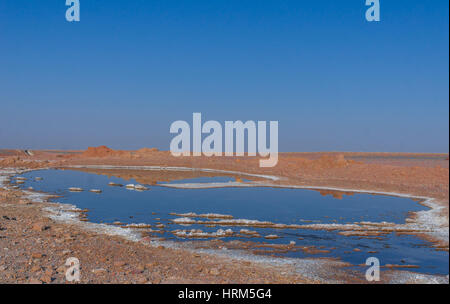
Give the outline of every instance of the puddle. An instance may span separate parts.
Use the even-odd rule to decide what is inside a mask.
[[[125,179],[113,176],[113,172],[104,171],[100,174],[70,170],[39,170],[20,175],[27,178],[20,187],[24,189],[31,187],[35,190],[62,195],[56,201],[75,205],[79,208],[88,210],[82,217],[92,222],[135,227],[151,237],[190,243],[199,248],[244,249],[258,255],[298,258],[324,257],[339,258],[354,265],[364,264],[367,258],[373,256],[379,258],[382,265],[414,265],[413,271],[434,274],[448,274],[448,252],[436,250],[432,244],[404,231],[395,233],[388,229],[380,233],[380,228],[375,223],[385,222],[403,225],[410,212],[428,209],[412,199],[359,193],[340,193],[321,191],[261,187],[196,189],[183,189],[163,187],[162,183],[247,182],[244,178],[228,176],[181,176],[181,181],[173,174],[169,180],[162,181],[152,178],[148,184],[142,183],[143,172],[134,173],[142,178],[135,180],[131,174]],[[368,232],[355,229],[345,232],[337,230],[310,229],[315,226],[347,224],[351,226],[355,223],[371,227],[372,231]],[[122,185],[133,184],[144,184],[150,190],[144,191],[131,190],[124,187],[107,186],[111,182]],[[69,187],[82,188],[82,192],[69,192]],[[101,193],[89,192],[97,188]]]

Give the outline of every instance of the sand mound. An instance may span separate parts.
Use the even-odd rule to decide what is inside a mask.
[[[331,156],[325,155],[319,158],[321,159],[315,161],[316,165],[320,166],[324,168],[341,168],[345,167],[349,165],[349,163],[345,158],[343,154],[339,154]]]
[[[353,164],[355,164],[358,162],[351,160],[346,160],[343,154],[331,154],[329,155],[323,155],[317,159],[296,158],[292,158],[286,159],[293,165],[291,166],[313,169],[313,170],[330,169],[341,168],[345,168]]]
[[[137,154],[146,154],[154,152],[158,152],[159,150],[156,148],[142,148],[136,151]]]
[[[111,156],[114,154],[114,150],[111,149],[106,146],[101,146],[97,147],[88,147],[88,149],[80,155],[83,157],[106,157]]]
[[[128,151],[118,150],[114,150],[108,147],[103,145],[104,146],[94,147],[89,147],[87,150],[80,154],[81,159],[82,158],[101,158],[114,157],[129,158],[132,156],[132,152]]]
[[[136,151],[132,151],[114,150],[106,146],[102,145],[97,147],[90,147],[85,151],[77,156],[81,158],[105,158],[110,157],[129,158],[133,158],[146,156],[159,151],[157,148],[142,148]],[[74,156],[69,156],[72,157]]]

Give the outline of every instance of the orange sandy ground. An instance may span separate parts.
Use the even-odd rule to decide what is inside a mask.
[[[294,282],[299,283],[312,281],[293,274],[286,269],[282,270],[227,260],[222,260],[218,270],[213,258],[207,256],[182,258],[183,254],[176,250],[159,248],[151,248],[110,237],[89,234],[71,226],[66,234],[61,224],[51,223],[40,215],[39,207],[32,203],[18,204],[21,194],[17,191],[2,191],[0,210],[10,217],[21,216],[23,221],[12,222],[0,220],[0,226],[13,225],[5,234],[12,233],[6,238],[0,238],[1,247],[16,247],[17,257],[9,259],[0,259],[0,268],[7,268],[0,275],[0,282],[64,282],[63,277],[56,269],[61,266],[62,252],[56,255],[53,253],[64,248],[85,257],[86,262],[92,269],[99,252],[105,257],[102,261],[102,269],[85,277],[84,282],[217,282]],[[279,176],[284,178],[276,183],[295,185],[320,186],[401,193],[434,198],[447,209],[442,215],[448,219],[449,193],[449,163],[447,154],[365,153],[280,153],[278,165],[272,168],[259,168],[259,157],[174,157],[168,152],[151,149],[143,149],[136,151],[114,151],[104,146],[83,151],[32,151],[32,157],[18,150],[0,150],[0,168],[15,167],[37,168],[42,167],[62,167],[70,165],[152,165],[218,169]],[[37,251],[34,259],[26,245],[22,246],[16,240],[24,237],[20,232],[24,224],[31,233],[29,243],[38,238],[52,245],[40,246],[43,256]],[[51,229],[34,232],[32,228],[35,222],[46,222]],[[169,175],[155,177],[155,181],[175,179],[184,176],[173,176]],[[55,238],[64,239],[62,247],[52,250]],[[321,191],[325,195],[330,194],[338,197],[341,195],[333,192]],[[84,242],[72,242],[73,234]],[[19,259],[24,265],[18,265]]]

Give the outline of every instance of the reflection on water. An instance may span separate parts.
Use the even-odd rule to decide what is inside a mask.
[[[331,190],[318,190],[321,195],[324,196],[331,195],[333,198],[341,200],[343,199],[344,195],[350,196],[354,195],[354,192],[350,192]]]
[[[407,265],[418,265],[417,272],[448,274],[448,252],[438,251],[427,242],[406,233],[365,233],[361,232],[345,233],[334,231],[303,229],[297,226],[316,224],[351,224],[357,222],[377,222],[404,223],[409,212],[427,209],[410,199],[376,195],[327,191],[318,191],[294,189],[264,188],[177,189],[160,186],[159,181],[179,182],[179,178],[188,180],[184,182],[236,181],[236,177],[207,173],[181,172],[181,177],[174,172],[157,172],[149,177],[148,172],[120,172],[121,178],[115,176],[114,170],[105,170],[100,174],[68,170],[44,170],[31,172],[23,175],[28,178],[21,187],[25,188],[32,187],[36,190],[55,193],[63,195],[58,202],[74,204],[81,209],[87,209],[86,218],[93,222],[101,222],[124,226],[128,224],[141,224],[142,234],[153,238],[161,238],[179,241],[197,241],[193,244],[198,247],[247,249],[256,254],[289,257],[336,257],[356,265],[363,264],[368,256],[377,256],[382,264]],[[150,185],[149,191],[131,191],[123,187],[108,186],[109,182],[125,185],[129,183]],[[85,191],[75,193],[67,191],[68,187],[79,187]],[[90,189],[100,189],[102,194],[89,192]],[[246,181],[241,177],[237,177],[242,182]],[[39,175],[43,180],[35,180]]]
[[[80,169],[70,169],[73,170],[108,176],[109,177],[117,177],[130,182],[137,182],[142,184],[153,185],[160,183],[186,183],[209,182],[221,182],[236,181],[238,182],[249,181],[248,177],[237,176],[229,174],[223,173],[209,172],[189,170],[183,171],[161,170],[141,170],[107,169],[99,169],[84,168]],[[263,179],[256,177],[252,177],[253,181]]]

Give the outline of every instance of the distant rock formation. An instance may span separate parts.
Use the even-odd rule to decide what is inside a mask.
[[[145,154],[155,152],[157,152],[160,151],[156,148],[142,148],[136,151],[137,154]]]
[[[80,155],[83,157],[104,157],[113,156],[115,151],[103,145],[104,146],[94,147],[88,147],[88,149]]]
[[[136,151],[132,151],[114,150],[106,146],[102,145],[97,147],[90,147],[85,151],[78,156],[85,158],[95,158],[118,157],[123,157],[128,158],[143,157],[159,151],[157,148],[143,148]]]

